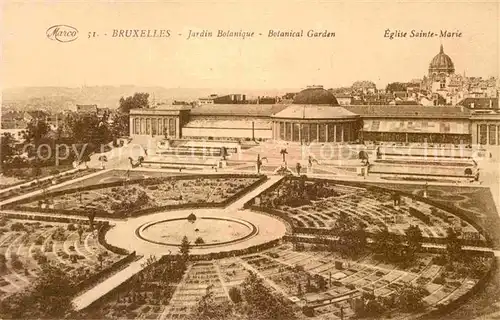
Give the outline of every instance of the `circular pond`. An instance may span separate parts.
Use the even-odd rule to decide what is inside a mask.
[[[192,246],[206,247],[232,243],[249,238],[257,233],[257,228],[249,222],[243,220],[223,217],[210,217],[204,216],[198,218],[194,221],[190,221],[186,218],[176,218],[157,221],[146,223],[136,230],[137,235],[142,239],[146,241],[158,244],[179,246],[184,236],[188,238]],[[196,241],[201,238],[204,241]]]

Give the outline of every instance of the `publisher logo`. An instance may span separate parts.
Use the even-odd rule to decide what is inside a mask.
[[[76,40],[78,37],[78,30],[75,28],[71,26],[67,25],[54,25],[47,29],[47,30],[46,34],[48,39],[53,40],[60,42],[70,42]]]

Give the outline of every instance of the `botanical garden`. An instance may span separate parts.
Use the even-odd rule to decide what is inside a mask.
[[[480,201],[469,192],[469,198],[453,203],[442,200],[447,190],[432,187],[388,185],[297,176],[267,176],[260,174],[161,174],[134,169],[133,174],[118,170],[74,172],[79,182],[34,184],[28,193],[21,186],[4,195],[0,220],[0,318],[160,319],[348,319],[369,318],[414,319],[465,318],[463,306],[479,305],[486,300],[477,301],[498,277],[497,264],[492,248],[498,249],[496,238],[491,236],[491,222],[478,216],[485,213],[490,219],[497,214],[482,209]],[[86,293],[98,287],[101,293],[88,301]],[[470,306],[470,315],[478,313]]]

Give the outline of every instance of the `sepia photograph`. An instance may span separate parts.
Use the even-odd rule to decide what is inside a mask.
[[[0,319],[301,320],[348,320],[367,319],[418,320],[500,320],[500,3],[496,1],[261,1],[257,0],[165,1],[48,1],[5,0],[1,2],[0,52]]]

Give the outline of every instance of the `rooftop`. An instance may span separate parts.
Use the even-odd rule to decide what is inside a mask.
[[[470,115],[470,109],[453,106],[431,106],[409,105],[352,105],[343,107],[349,111],[367,118],[374,117],[401,118],[462,118],[467,119]]]
[[[304,119],[325,119],[348,118],[354,118],[358,116],[358,115],[345,109],[342,107],[332,106],[310,105],[300,105],[294,104],[279,112],[273,115],[274,118],[281,118]]]
[[[213,104],[209,105],[203,105],[192,109],[191,112],[192,115],[203,115],[226,116],[247,116],[264,117],[268,117],[286,108],[288,105],[278,104],[264,104],[260,105],[238,104]]]

